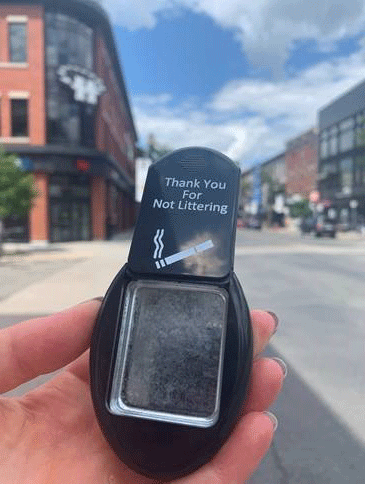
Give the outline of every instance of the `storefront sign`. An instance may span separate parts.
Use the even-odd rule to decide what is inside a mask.
[[[93,105],[97,105],[99,96],[105,92],[106,88],[104,82],[92,72],[84,68],[70,65],[63,65],[58,70],[59,80],[70,87],[74,92],[74,97],[75,101],[81,102]]]
[[[99,162],[95,162],[92,160],[68,158],[64,157],[51,157],[47,159],[34,159],[32,162],[32,171],[38,172],[42,172],[50,174],[58,173],[59,174],[75,174],[86,173],[98,176],[106,176],[107,172],[107,165]]]
[[[320,199],[320,193],[318,191],[314,190],[310,192],[309,198],[312,203],[318,203]]]
[[[84,159],[78,159],[76,162],[76,166],[78,171],[84,172],[88,172],[90,169],[90,162]]]

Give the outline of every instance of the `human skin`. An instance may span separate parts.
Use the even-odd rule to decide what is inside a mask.
[[[91,400],[89,384],[89,348],[92,331],[100,304],[96,299],[47,317],[32,320],[0,330],[0,395],[37,376],[62,369],[48,382],[20,397],[12,398],[0,396],[0,466],[1,484],[144,484],[156,482],[133,472],[119,460],[108,445],[98,425]],[[281,365],[275,360],[259,356],[276,330],[276,320],[270,313],[262,311],[251,311],[254,336],[254,360],[248,397],[239,421],[227,442],[213,459],[193,474],[173,482],[177,484],[240,484],[246,481],[259,464],[269,447],[274,433],[274,423],[266,411],[276,398],[282,386],[284,375]]]

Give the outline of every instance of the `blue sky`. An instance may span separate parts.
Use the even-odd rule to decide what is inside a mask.
[[[131,31],[116,26],[115,32],[119,50],[122,58],[125,75],[130,85],[130,90],[133,95],[171,93],[175,103],[181,103],[194,96],[197,102],[204,103],[209,101],[214,94],[232,79],[239,78],[247,75],[249,70],[248,62],[232,32],[221,28],[208,16],[194,13],[187,9],[174,16],[168,16],[158,15],[158,21],[156,27],[152,29],[145,28],[135,31]]]
[[[316,125],[318,109],[365,79],[365,1],[349,0],[343,6],[336,0],[307,5],[303,1],[281,0],[256,0],[255,4],[244,0],[143,0],[111,0],[104,5],[111,17],[139,137],[142,146],[151,132],[157,141],[172,148],[193,145],[212,147],[223,152],[246,168],[259,161],[267,159],[280,153],[289,139]]]

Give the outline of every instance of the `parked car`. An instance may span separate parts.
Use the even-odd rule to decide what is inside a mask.
[[[327,236],[334,238],[336,237],[336,230],[337,232],[336,224],[332,221],[329,220],[322,216],[318,216],[316,219],[315,228],[315,233],[316,237]]]
[[[307,217],[302,218],[300,225],[300,228],[302,235],[305,234],[314,232],[315,228],[316,222],[315,218],[311,216]]]
[[[247,228],[255,229],[257,230],[261,230],[262,226],[262,222],[260,218],[256,216],[253,216],[249,218],[247,222]]]

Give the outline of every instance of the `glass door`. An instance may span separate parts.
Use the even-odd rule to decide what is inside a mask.
[[[56,201],[54,200],[51,205],[51,209],[50,213],[51,217],[50,224],[50,238],[52,242],[63,242],[71,240],[71,216],[70,203],[66,201]]]
[[[90,240],[90,213],[88,203],[83,201],[73,201],[71,207],[71,215],[72,213],[71,222],[71,240]]]

